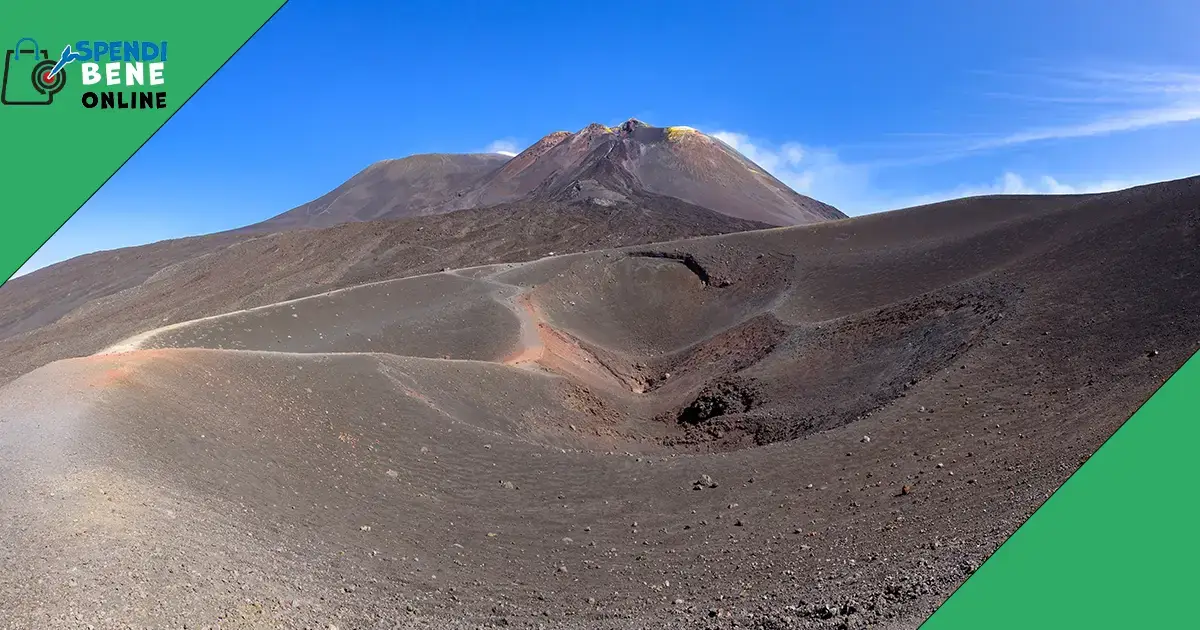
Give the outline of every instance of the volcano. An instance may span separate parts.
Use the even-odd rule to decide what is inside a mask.
[[[243,230],[257,232],[327,227],[346,222],[432,215],[515,202],[584,200],[600,206],[640,202],[657,197],[668,197],[727,216],[775,226],[791,226],[845,218],[844,214],[832,206],[797,193],[724,142],[689,127],[654,127],[632,118],[616,128],[594,123],[575,133],[563,131],[551,133],[512,158],[497,154],[430,154],[374,163],[323,197]]]

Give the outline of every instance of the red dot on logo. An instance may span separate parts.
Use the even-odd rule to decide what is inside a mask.
[[[43,76],[44,76],[44,81],[48,83],[53,82],[54,77],[52,76],[50,72],[46,72]]]

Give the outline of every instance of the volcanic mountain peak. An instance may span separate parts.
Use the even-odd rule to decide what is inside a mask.
[[[668,141],[674,141],[681,140],[686,137],[697,137],[707,139],[707,135],[700,132],[696,129],[688,126],[670,126],[665,129],[665,136]]]
[[[635,118],[630,118],[619,126],[619,128],[622,132],[631,133],[640,128],[650,128],[652,126]]]
[[[505,195],[526,194],[556,198],[579,196],[628,199],[647,193],[675,198],[731,216],[778,225],[790,225],[844,218],[844,214],[832,207],[799,194],[727,145],[689,126],[655,127],[633,117],[615,128],[594,122],[566,138],[556,138],[552,146],[544,140],[519,163],[507,164],[499,170],[510,175],[521,174],[521,183],[505,177],[495,178],[484,185],[495,193],[485,193],[482,198],[504,200]]]
[[[602,124],[593,122],[588,125],[574,135],[600,134],[614,133],[615,129]]]
[[[615,127],[593,122],[576,132],[558,131],[548,134],[512,158],[499,154],[422,154],[373,164],[324,197],[245,230],[256,232],[331,226],[337,223],[436,214],[528,200],[561,201],[592,199],[607,205],[611,202],[635,202],[648,196],[670,197],[735,218],[773,225],[791,225],[845,218],[837,209],[799,194],[724,143],[689,126],[655,127],[633,117]]]
[[[592,123],[575,133],[557,132],[539,142],[536,146],[540,145],[553,135],[559,143],[564,139],[585,139],[592,142],[617,141],[629,140],[636,144],[654,144],[662,142],[681,142],[688,139],[706,142],[717,140],[693,127],[681,125],[657,127],[635,118],[630,119],[614,127],[607,126],[600,123]],[[566,134],[566,138],[559,138],[558,134]],[[718,146],[726,146],[718,141]]]

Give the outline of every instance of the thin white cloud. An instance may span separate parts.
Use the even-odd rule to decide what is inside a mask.
[[[1083,93],[1166,95],[1177,94],[1200,94],[1200,75],[1195,72],[1173,68],[1142,66],[1123,66],[1125,67],[1102,69],[1094,68],[1075,71],[1065,70],[1054,73],[1046,73],[1045,78],[1047,83]]]
[[[949,152],[951,159],[967,154],[1046,141],[1074,139],[1137,131],[1157,127],[1200,121],[1200,74],[1172,69],[1144,67],[1127,67],[1119,69],[1091,69],[1072,71],[1051,71],[1022,78],[1040,85],[1031,91],[1006,91],[988,92],[987,96],[1040,104],[1088,106],[1087,114],[1073,122],[1020,129],[983,138],[964,139],[961,146]]]
[[[510,138],[506,138],[492,141],[482,152],[499,154],[511,157],[516,155],[522,150],[515,140]]]
[[[842,146],[875,154],[858,165],[874,172],[892,168],[931,166],[1038,143],[1095,138],[1200,122],[1200,73],[1169,69],[1141,67],[1124,67],[1113,70],[1048,70],[1036,75],[981,72],[1007,81],[979,95],[985,98],[1004,99],[1014,105],[1003,109],[1010,118],[1056,121],[1003,131],[974,130],[958,132],[935,130],[886,133],[882,136],[898,140]]]
[[[967,152],[1025,144],[1040,141],[1079,138],[1133,131],[1177,123],[1184,123],[1200,120],[1200,102],[1193,104],[1162,108],[1127,112],[1119,115],[1071,125],[1031,129],[1015,132],[997,138],[981,141],[967,147]]]

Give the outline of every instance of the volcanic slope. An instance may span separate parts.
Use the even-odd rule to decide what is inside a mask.
[[[1197,348],[1200,327],[1200,178],[1093,196],[975,198],[819,225],[755,231],[464,268],[376,282],[144,331],[96,354],[47,364],[0,389],[0,507],[8,517],[0,541],[2,618],[14,627],[71,627],[79,613],[94,624],[360,628],[522,626],[589,627],[915,627]]]
[[[500,154],[424,154],[374,163],[322,197],[292,209],[262,223],[242,229],[238,232],[268,232],[281,230],[322,228],[353,221],[368,221],[386,218],[403,218],[424,214],[424,209],[445,204],[460,191],[469,189],[508,161],[508,157]]]
[[[289,299],[373,281],[432,272],[451,267],[530,260],[546,255],[764,228],[765,224],[735,219],[670,198],[646,196],[636,204],[620,203],[605,207],[585,202],[529,201],[404,220],[347,223],[320,230],[293,230],[264,235],[222,233],[82,256],[11,280],[0,288],[0,385],[53,360],[92,353],[121,339],[156,326]]]
[[[290,229],[327,227],[343,222],[428,215],[518,202],[587,200],[603,207],[618,202],[637,203],[647,197],[670,197],[735,218],[777,226],[803,224],[846,218],[837,208],[799,194],[720,140],[688,127],[653,127],[633,118],[615,128],[594,123],[575,133],[562,131],[549,134],[513,158],[486,154],[455,155],[451,154],[421,155],[375,163],[321,198],[263,222],[241,229],[237,233],[259,233]]]

